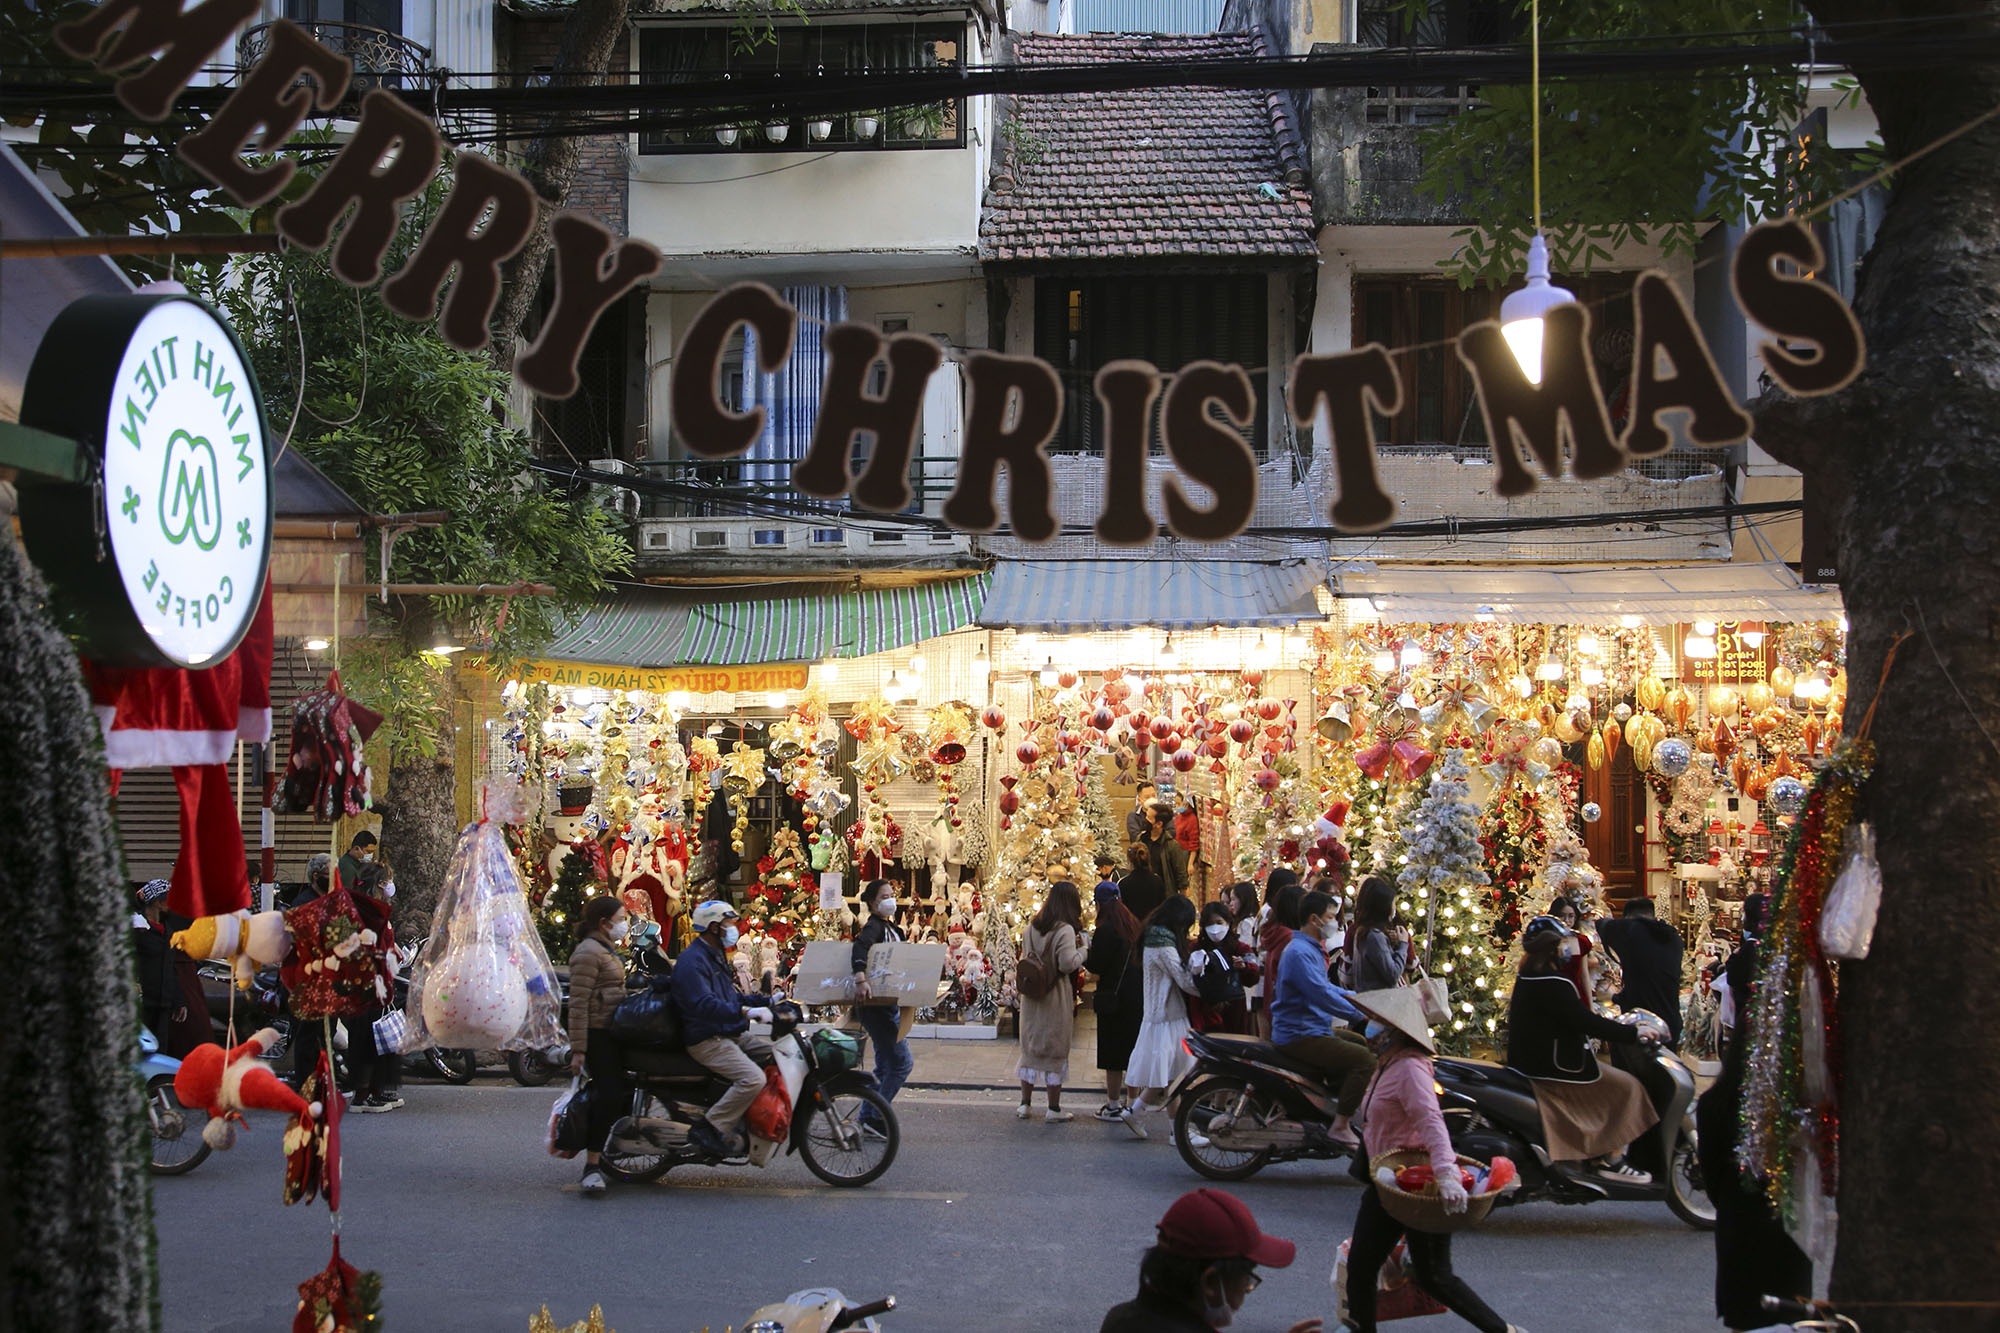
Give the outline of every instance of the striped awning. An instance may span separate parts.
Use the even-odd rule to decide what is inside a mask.
[[[1313,594],[1322,581],[1322,565],[1302,560],[1271,562],[1185,559],[1181,560],[1008,560],[998,564],[979,624],[989,628],[1010,628],[1065,633],[1146,626],[1168,630],[1290,624],[1321,617]]]
[[[583,614],[576,624],[537,655],[544,659],[647,668],[677,665],[685,661],[681,650],[687,634],[690,609],[683,594],[629,588],[614,600],[604,601]]]
[[[989,575],[900,588],[867,590],[830,595],[710,604],[689,607],[687,631],[681,661],[718,665],[808,661],[861,656],[888,651],[975,625],[987,597]]]

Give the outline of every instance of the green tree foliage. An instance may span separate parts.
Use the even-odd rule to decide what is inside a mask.
[[[1609,259],[1615,246],[1646,240],[1673,252],[1692,249],[1702,222],[1770,215],[1831,192],[1838,163],[1827,154],[1795,152],[1792,132],[1804,109],[1805,85],[1794,68],[1746,65],[1740,69],[1648,78],[1542,83],[1542,223],[1556,272],[1578,273]],[[1533,232],[1531,92],[1526,85],[1481,87],[1482,106],[1425,135],[1423,188],[1441,202],[1454,202],[1476,225],[1457,234],[1463,246],[1452,266],[1462,281],[1518,279]],[[1782,41],[1800,30],[1806,14],[1789,0],[1540,0],[1543,53],[1587,43],[1611,42],[1622,49],[1744,45]],[[1525,40],[1529,0],[1517,0],[1516,10]],[[1404,9],[1422,15],[1436,0],[1409,0]]]

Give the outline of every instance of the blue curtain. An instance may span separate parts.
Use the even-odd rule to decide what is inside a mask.
[[[758,367],[754,330],[745,329],[743,358],[744,409],[762,404],[768,410],[763,433],[744,458],[743,480],[762,487],[781,485],[789,479],[791,463],[805,456],[818,410],[824,369],[823,335],[826,327],[847,318],[847,294],[842,286],[786,286],[780,291],[784,299],[799,311],[800,318],[793,351],[785,367],[775,375],[762,374]]]

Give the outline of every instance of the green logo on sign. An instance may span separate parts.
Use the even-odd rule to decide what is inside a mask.
[[[191,537],[202,551],[212,550],[220,539],[222,528],[220,475],[216,453],[208,439],[178,429],[170,436],[161,482],[160,519],[162,531],[170,542],[179,545]]]

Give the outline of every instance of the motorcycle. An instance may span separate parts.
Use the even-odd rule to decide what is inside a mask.
[[[1451,1139],[1461,1153],[1484,1161],[1501,1154],[1516,1162],[1522,1187],[1502,1199],[1506,1205],[1543,1200],[1575,1205],[1608,1200],[1629,1202],[1664,1201],[1679,1219],[1699,1229],[1714,1229],[1716,1213],[1703,1185],[1693,1108],[1697,1088],[1692,1070],[1673,1050],[1647,1042],[1636,1055],[1625,1045],[1614,1046],[1614,1061],[1640,1080],[1660,1117],[1658,1125],[1628,1149],[1628,1164],[1652,1175],[1646,1184],[1602,1178],[1573,1163],[1552,1163],[1544,1146],[1541,1116],[1529,1078],[1492,1062],[1440,1056],[1434,1060],[1435,1078]],[[1644,1011],[1632,1011],[1636,1021],[1663,1036],[1664,1023]]]
[[[752,1312],[745,1324],[743,1333],[835,1333],[839,1330],[861,1330],[865,1333],[879,1333],[880,1325],[873,1316],[893,1311],[897,1304],[894,1296],[857,1306],[848,1305],[843,1294],[836,1289],[824,1288],[794,1293],[783,1302],[764,1306]]]
[[[791,1126],[784,1145],[787,1154],[798,1152],[811,1172],[834,1186],[857,1187],[877,1179],[893,1164],[900,1142],[899,1124],[890,1103],[876,1089],[872,1076],[857,1070],[861,1051],[852,1038],[823,1028],[808,1039],[797,1032],[804,1010],[787,1000],[772,1001],[771,1037],[775,1059],[792,1105]],[[630,1114],[614,1122],[599,1161],[603,1170],[615,1179],[637,1182],[655,1180],[679,1164],[767,1166],[780,1145],[752,1134],[746,1154],[718,1159],[688,1140],[688,1127],[726,1092],[730,1084],[669,1041],[655,1049],[624,1049],[625,1074],[635,1087]],[[875,1123],[864,1128],[860,1115],[869,1110]]]
[[[1241,1035],[1191,1032],[1182,1044],[1196,1063],[1166,1094],[1180,1106],[1175,1121],[1175,1143],[1182,1158],[1196,1172],[1215,1181],[1244,1180],[1273,1162],[1342,1159],[1353,1151],[1329,1135],[1336,1114],[1335,1095],[1312,1069],[1289,1059],[1269,1042]]]
[[[150,1171],[158,1175],[180,1175],[195,1169],[212,1151],[202,1134],[208,1120],[205,1113],[189,1114],[180,1101],[173,1082],[182,1062],[163,1053],[154,1034],[142,1026],[139,1035],[140,1058],[135,1066],[144,1080],[147,1117],[151,1136]]]

